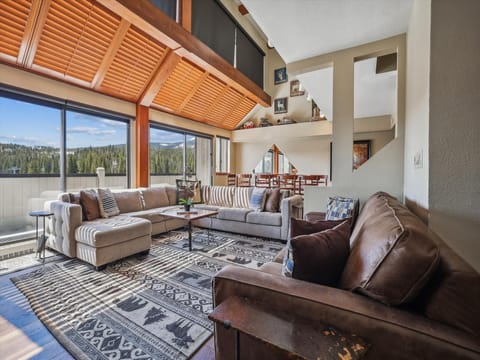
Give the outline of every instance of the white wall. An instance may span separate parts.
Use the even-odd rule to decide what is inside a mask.
[[[373,193],[380,190],[386,191],[401,199],[403,195],[404,119],[405,85],[405,35],[394,37],[356,47],[327,54],[286,65],[290,74],[306,76],[310,73],[315,77],[315,69],[334,64],[333,86],[333,182],[332,187],[311,187],[305,190],[305,211],[325,210],[327,200],[329,196],[333,194],[359,197],[362,202]],[[381,55],[397,51],[398,57],[397,106],[397,113],[395,117],[399,120],[396,129],[396,137],[366,163],[356,171],[352,171],[352,158],[354,100],[354,59],[372,54]]]
[[[430,161],[429,172],[429,195],[430,226],[455,250],[478,270],[480,270],[480,113],[480,1],[476,0],[436,0],[432,2],[431,13],[430,103],[429,150]]]
[[[405,149],[404,194],[406,198],[423,208],[428,208],[429,170],[429,98],[430,84],[429,80],[430,72],[430,16],[431,0],[414,1],[407,36],[407,64],[406,89]],[[414,158],[415,154],[421,154],[423,159],[421,168],[414,166]]]

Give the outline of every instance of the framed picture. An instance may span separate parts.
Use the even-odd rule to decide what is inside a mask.
[[[279,98],[274,100],[274,113],[276,114],[283,113],[287,113],[288,111],[288,98],[286,97],[282,98]]]
[[[353,170],[357,169],[370,158],[371,154],[371,140],[357,140],[359,141],[354,141],[353,148]]]
[[[286,67],[282,67],[284,68],[275,69],[274,72],[274,83],[275,85],[283,83],[288,81],[288,79],[286,71]]]
[[[300,89],[300,84],[299,80],[294,80],[290,81],[290,96],[292,97],[297,96],[301,96],[305,94],[305,91],[301,90]]]

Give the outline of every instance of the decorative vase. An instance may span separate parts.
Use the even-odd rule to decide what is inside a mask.
[[[189,204],[184,204],[184,210],[187,212],[191,211],[190,210],[191,205]]]

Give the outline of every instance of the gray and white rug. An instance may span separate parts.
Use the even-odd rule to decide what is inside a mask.
[[[64,347],[77,359],[187,359],[212,335],[213,325],[207,318],[212,309],[211,280],[215,273],[229,263],[256,268],[270,260],[283,248],[281,243],[219,232],[199,230],[194,233],[194,252],[188,252],[187,234],[183,231],[171,232],[155,238],[149,255],[143,257],[135,256],[127,258],[110,265],[103,271],[97,272],[89,265],[75,259],[46,265],[39,269],[11,279],[28,299],[34,311]]]

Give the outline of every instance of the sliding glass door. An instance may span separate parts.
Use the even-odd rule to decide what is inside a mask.
[[[204,184],[211,184],[212,172],[212,138],[209,136],[161,126],[155,124],[151,124],[150,129],[150,185],[165,183],[175,184],[177,179],[194,179],[199,180]]]

